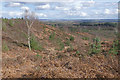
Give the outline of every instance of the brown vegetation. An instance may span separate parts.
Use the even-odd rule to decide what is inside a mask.
[[[4,21],[3,22],[6,26],[6,30],[2,32],[2,40],[5,41],[9,50],[3,52],[2,55],[2,70],[3,78],[118,78],[118,57],[117,55],[113,55],[113,56],[107,52],[105,52],[97,54],[91,56],[88,54],[89,46],[89,42],[92,40],[84,40],[81,38],[85,36],[88,37],[95,37],[94,35],[87,33],[77,32],[77,34],[75,34],[64,32],[58,28],[46,25],[38,21],[35,22],[31,30],[32,34],[36,39],[35,40],[41,45],[40,50],[36,50],[32,49],[31,52],[28,47],[27,40],[27,28],[25,24],[25,21],[20,19],[11,19],[14,23],[12,26],[8,24],[10,20]],[[104,51],[108,51],[111,46],[112,46],[110,38],[110,42],[108,38],[108,41],[101,41],[101,43],[104,42],[104,44],[101,44],[103,49],[103,47],[105,47]],[[71,35],[74,38],[70,39]]]

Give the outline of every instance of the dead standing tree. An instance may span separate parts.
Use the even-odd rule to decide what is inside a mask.
[[[30,42],[31,38],[31,34],[30,36],[32,26],[35,20],[36,19],[35,14],[34,12],[29,12],[29,10],[25,10],[24,16],[25,20],[28,30],[28,42],[29,50],[31,50],[31,46]]]

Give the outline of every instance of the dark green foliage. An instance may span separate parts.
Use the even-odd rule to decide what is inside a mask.
[[[105,24],[104,22],[104,26],[116,27],[118,25],[115,23],[106,22]]]
[[[94,38],[93,40],[93,44],[90,44],[90,48],[89,53],[90,55],[97,54],[101,52],[101,46],[100,39],[98,38]]]
[[[112,47],[109,52],[110,54],[114,54],[117,55],[118,54],[119,46],[119,41],[117,40],[116,39],[113,43]]]
[[[23,20],[25,18],[22,17],[21,19]]]
[[[79,54],[81,52],[77,51],[76,50],[76,54]]]
[[[74,41],[74,37],[72,36],[70,36],[70,41]]]
[[[51,35],[49,37],[50,40],[54,40],[55,36],[55,32],[51,33]]]
[[[78,24],[81,26],[93,26],[93,24],[89,22],[84,22],[82,23]]]
[[[110,22],[98,23],[87,22],[83,22],[79,24],[74,24],[74,26],[103,26],[116,27],[117,25],[117,23]]]
[[[51,26],[56,27],[56,25],[54,24]]]
[[[37,50],[42,50],[43,49],[41,45],[39,43],[34,36],[32,36],[30,41],[31,47],[32,49]]]

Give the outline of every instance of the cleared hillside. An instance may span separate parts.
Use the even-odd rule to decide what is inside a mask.
[[[102,49],[99,53],[95,54],[91,53],[92,55],[89,54],[90,42],[92,45],[92,39],[96,37],[96,36],[90,33],[86,32],[71,32],[60,29],[61,28],[46,25],[40,21],[35,21],[35,22],[32,27],[31,32],[31,44],[32,50],[30,51],[28,47],[27,40],[27,28],[24,20],[20,19],[13,19],[7,20],[9,19],[3,19],[2,30],[2,41],[3,45],[2,62],[2,68],[3,78],[117,78],[118,76],[118,57],[115,53],[114,55],[110,54],[109,55],[109,51],[112,47],[113,39],[109,39],[109,37],[106,42],[105,40],[106,38],[102,36],[100,37],[102,38],[100,42],[101,48]]]

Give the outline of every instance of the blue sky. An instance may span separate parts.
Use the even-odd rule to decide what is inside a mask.
[[[5,0],[3,1],[2,2],[2,10],[0,12],[0,17],[15,18],[22,17],[25,9],[26,10],[27,8],[27,10],[35,12],[36,16],[38,16],[40,20],[41,19],[117,19],[118,17],[118,1],[120,0],[60,0],[62,1],[54,0],[44,0],[44,3],[43,0]]]

